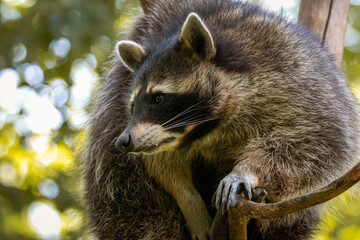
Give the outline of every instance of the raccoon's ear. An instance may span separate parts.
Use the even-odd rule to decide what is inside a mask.
[[[117,43],[116,48],[118,54],[120,58],[123,63],[130,71],[134,71],[140,66],[144,59],[146,55],[146,54],[143,48],[138,44],[132,41],[128,41],[122,40]]]
[[[192,12],[188,16],[181,30],[179,41],[181,45],[181,47],[192,51],[192,56],[199,59],[209,60],[216,55],[216,51],[212,37],[210,32],[205,25],[201,19],[197,14]]]

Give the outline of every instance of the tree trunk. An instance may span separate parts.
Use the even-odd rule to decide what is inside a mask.
[[[302,0],[301,2],[299,11],[298,22],[302,24],[307,27],[320,37],[325,44],[329,51],[329,52],[333,54],[336,60],[338,67],[340,67],[343,53],[344,43],[348,19],[348,15],[350,7],[350,0]]]

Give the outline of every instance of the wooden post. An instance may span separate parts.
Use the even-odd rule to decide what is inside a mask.
[[[300,8],[299,11],[298,22],[306,26],[307,27],[320,37],[328,48],[329,52],[333,54],[335,57],[338,67],[340,67],[342,58],[346,31],[350,6],[350,0],[301,0]]]

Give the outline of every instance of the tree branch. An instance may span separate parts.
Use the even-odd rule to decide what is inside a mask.
[[[243,232],[239,230],[246,228],[248,218],[266,219],[282,217],[291,213],[323,203],[339,195],[357,183],[360,179],[360,163],[359,163],[341,177],[328,185],[316,191],[276,203],[271,203],[267,204],[261,203],[257,203],[250,201],[238,196],[238,202],[237,206],[229,211],[230,239],[235,240],[243,240],[247,239]]]
[[[240,213],[245,215],[251,218],[258,218],[265,219],[282,217],[291,213],[307,208],[323,203],[337,196],[345,191],[351,187],[355,184],[360,180],[360,162],[358,164],[341,177],[328,185],[316,191],[276,203],[262,204],[264,203],[256,203],[245,199],[241,199],[235,211],[239,211]]]

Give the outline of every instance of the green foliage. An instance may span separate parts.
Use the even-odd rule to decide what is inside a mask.
[[[0,239],[54,239],[58,238],[73,239],[80,237],[87,239],[91,236],[85,232],[83,211],[81,207],[79,192],[80,185],[79,174],[75,169],[75,153],[83,134],[83,125],[92,88],[99,79],[99,70],[109,58],[115,41],[128,26],[127,22],[131,19],[130,13],[138,11],[139,2],[135,0],[121,1],[81,0],[77,1],[65,0],[48,1],[44,0],[6,0],[1,2],[0,51]]]
[[[76,168],[75,153],[83,140],[84,120],[87,114],[85,110],[89,102],[93,87],[99,80],[100,70],[108,59],[116,40],[123,37],[122,33],[127,30],[134,16],[140,13],[138,0],[74,0],[2,0],[0,4],[0,143],[0,239],[78,239],[88,239],[92,237],[84,226],[84,215],[79,194],[81,186]],[[339,209],[325,212],[319,231],[314,239],[360,239],[360,197],[346,195],[328,203],[330,209]],[[357,97],[360,98],[360,5],[353,4],[350,11],[349,29],[346,39],[343,67],[344,73]]]

